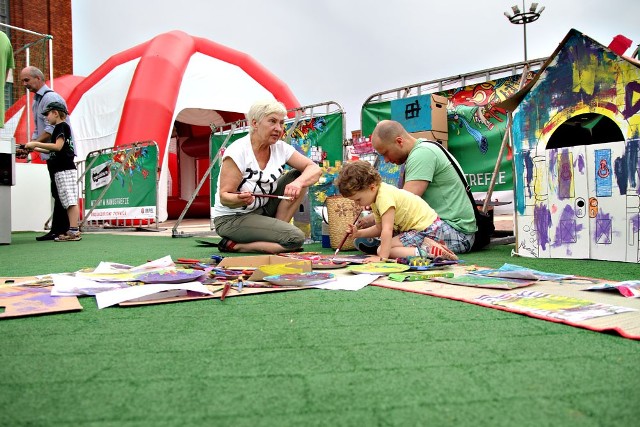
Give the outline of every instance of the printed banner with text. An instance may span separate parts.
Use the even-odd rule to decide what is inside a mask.
[[[511,76],[504,78],[437,93],[447,98],[447,117],[448,149],[461,165],[473,192],[486,192],[490,183],[507,124],[507,112],[495,105],[517,92],[520,76]],[[361,110],[362,132],[363,136],[370,136],[377,123],[382,120],[392,119],[393,101],[365,104]],[[513,191],[512,157],[512,149],[508,146],[504,153],[496,179],[494,191]]]
[[[158,159],[158,151],[156,145],[147,145],[103,153],[91,153],[87,158],[87,164],[93,165],[86,175],[85,184],[85,216],[89,213],[90,208],[95,207],[87,219],[92,220],[137,219],[154,219],[156,215],[157,198],[156,175]],[[107,186],[109,186],[102,199],[98,201]]]

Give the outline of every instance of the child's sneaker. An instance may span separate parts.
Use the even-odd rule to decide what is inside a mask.
[[[57,242],[78,241],[82,238],[80,232],[74,232],[68,231],[64,234],[60,235],[54,239]]]
[[[380,240],[377,238],[355,238],[354,241],[354,245],[356,249],[367,254],[372,255],[377,255],[377,249],[380,245]]]
[[[439,258],[447,260],[457,261],[459,259],[458,256],[447,247],[446,244],[437,242],[435,240],[425,237],[420,248],[421,253],[426,253],[427,257],[432,259]]]

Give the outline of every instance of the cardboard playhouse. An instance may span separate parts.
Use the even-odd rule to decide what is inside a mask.
[[[440,142],[446,149],[448,139],[447,116],[447,98],[439,95],[431,94],[427,94],[398,99],[391,102],[391,119],[400,122],[405,128],[410,133],[417,138],[424,138]]]
[[[632,58],[621,56],[573,28],[545,63],[534,79],[501,105],[513,113],[512,136],[514,156],[514,194],[516,251],[519,256],[547,258],[578,258],[633,262],[640,262],[639,236],[640,220],[640,167],[638,152],[640,137],[640,63]]]

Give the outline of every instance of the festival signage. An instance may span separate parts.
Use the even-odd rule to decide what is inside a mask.
[[[289,141],[292,146],[302,154],[320,164],[327,160],[332,166],[338,161],[342,161],[343,153],[343,113],[339,112],[322,116],[317,116],[297,121],[288,121],[285,125],[285,134],[290,135]],[[292,132],[291,127],[295,123],[295,128]]]
[[[448,149],[461,165],[472,192],[486,192],[490,184],[498,155],[506,129],[507,121],[507,111],[495,105],[514,94],[517,90],[521,76],[517,75],[436,93],[447,99],[447,117]],[[362,109],[362,135],[370,136],[378,121],[395,118],[394,112],[407,103],[405,99],[365,104]],[[512,152],[508,146],[502,158],[495,184],[494,191],[513,191]]]
[[[158,161],[158,151],[156,145],[145,145],[116,150],[112,149],[100,152],[90,153],[87,157],[87,164],[93,165],[85,177],[85,214],[89,220],[153,219],[156,217],[157,193],[156,173]]]

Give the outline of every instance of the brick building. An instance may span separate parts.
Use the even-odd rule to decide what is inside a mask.
[[[53,43],[53,76],[57,77],[68,74],[73,74],[72,25],[71,0],[0,0],[0,22],[6,24],[43,35],[51,36]],[[23,95],[23,87],[18,83],[19,72],[26,64],[27,47],[29,51],[29,63],[41,69],[48,78],[49,72],[49,47],[48,38],[1,26],[0,30],[5,31],[9,37],[13,46],[16,65],[14,73],[14,83],[13,88],[6,88],[7,99],[4,105],[9,106],[19,97]]]

